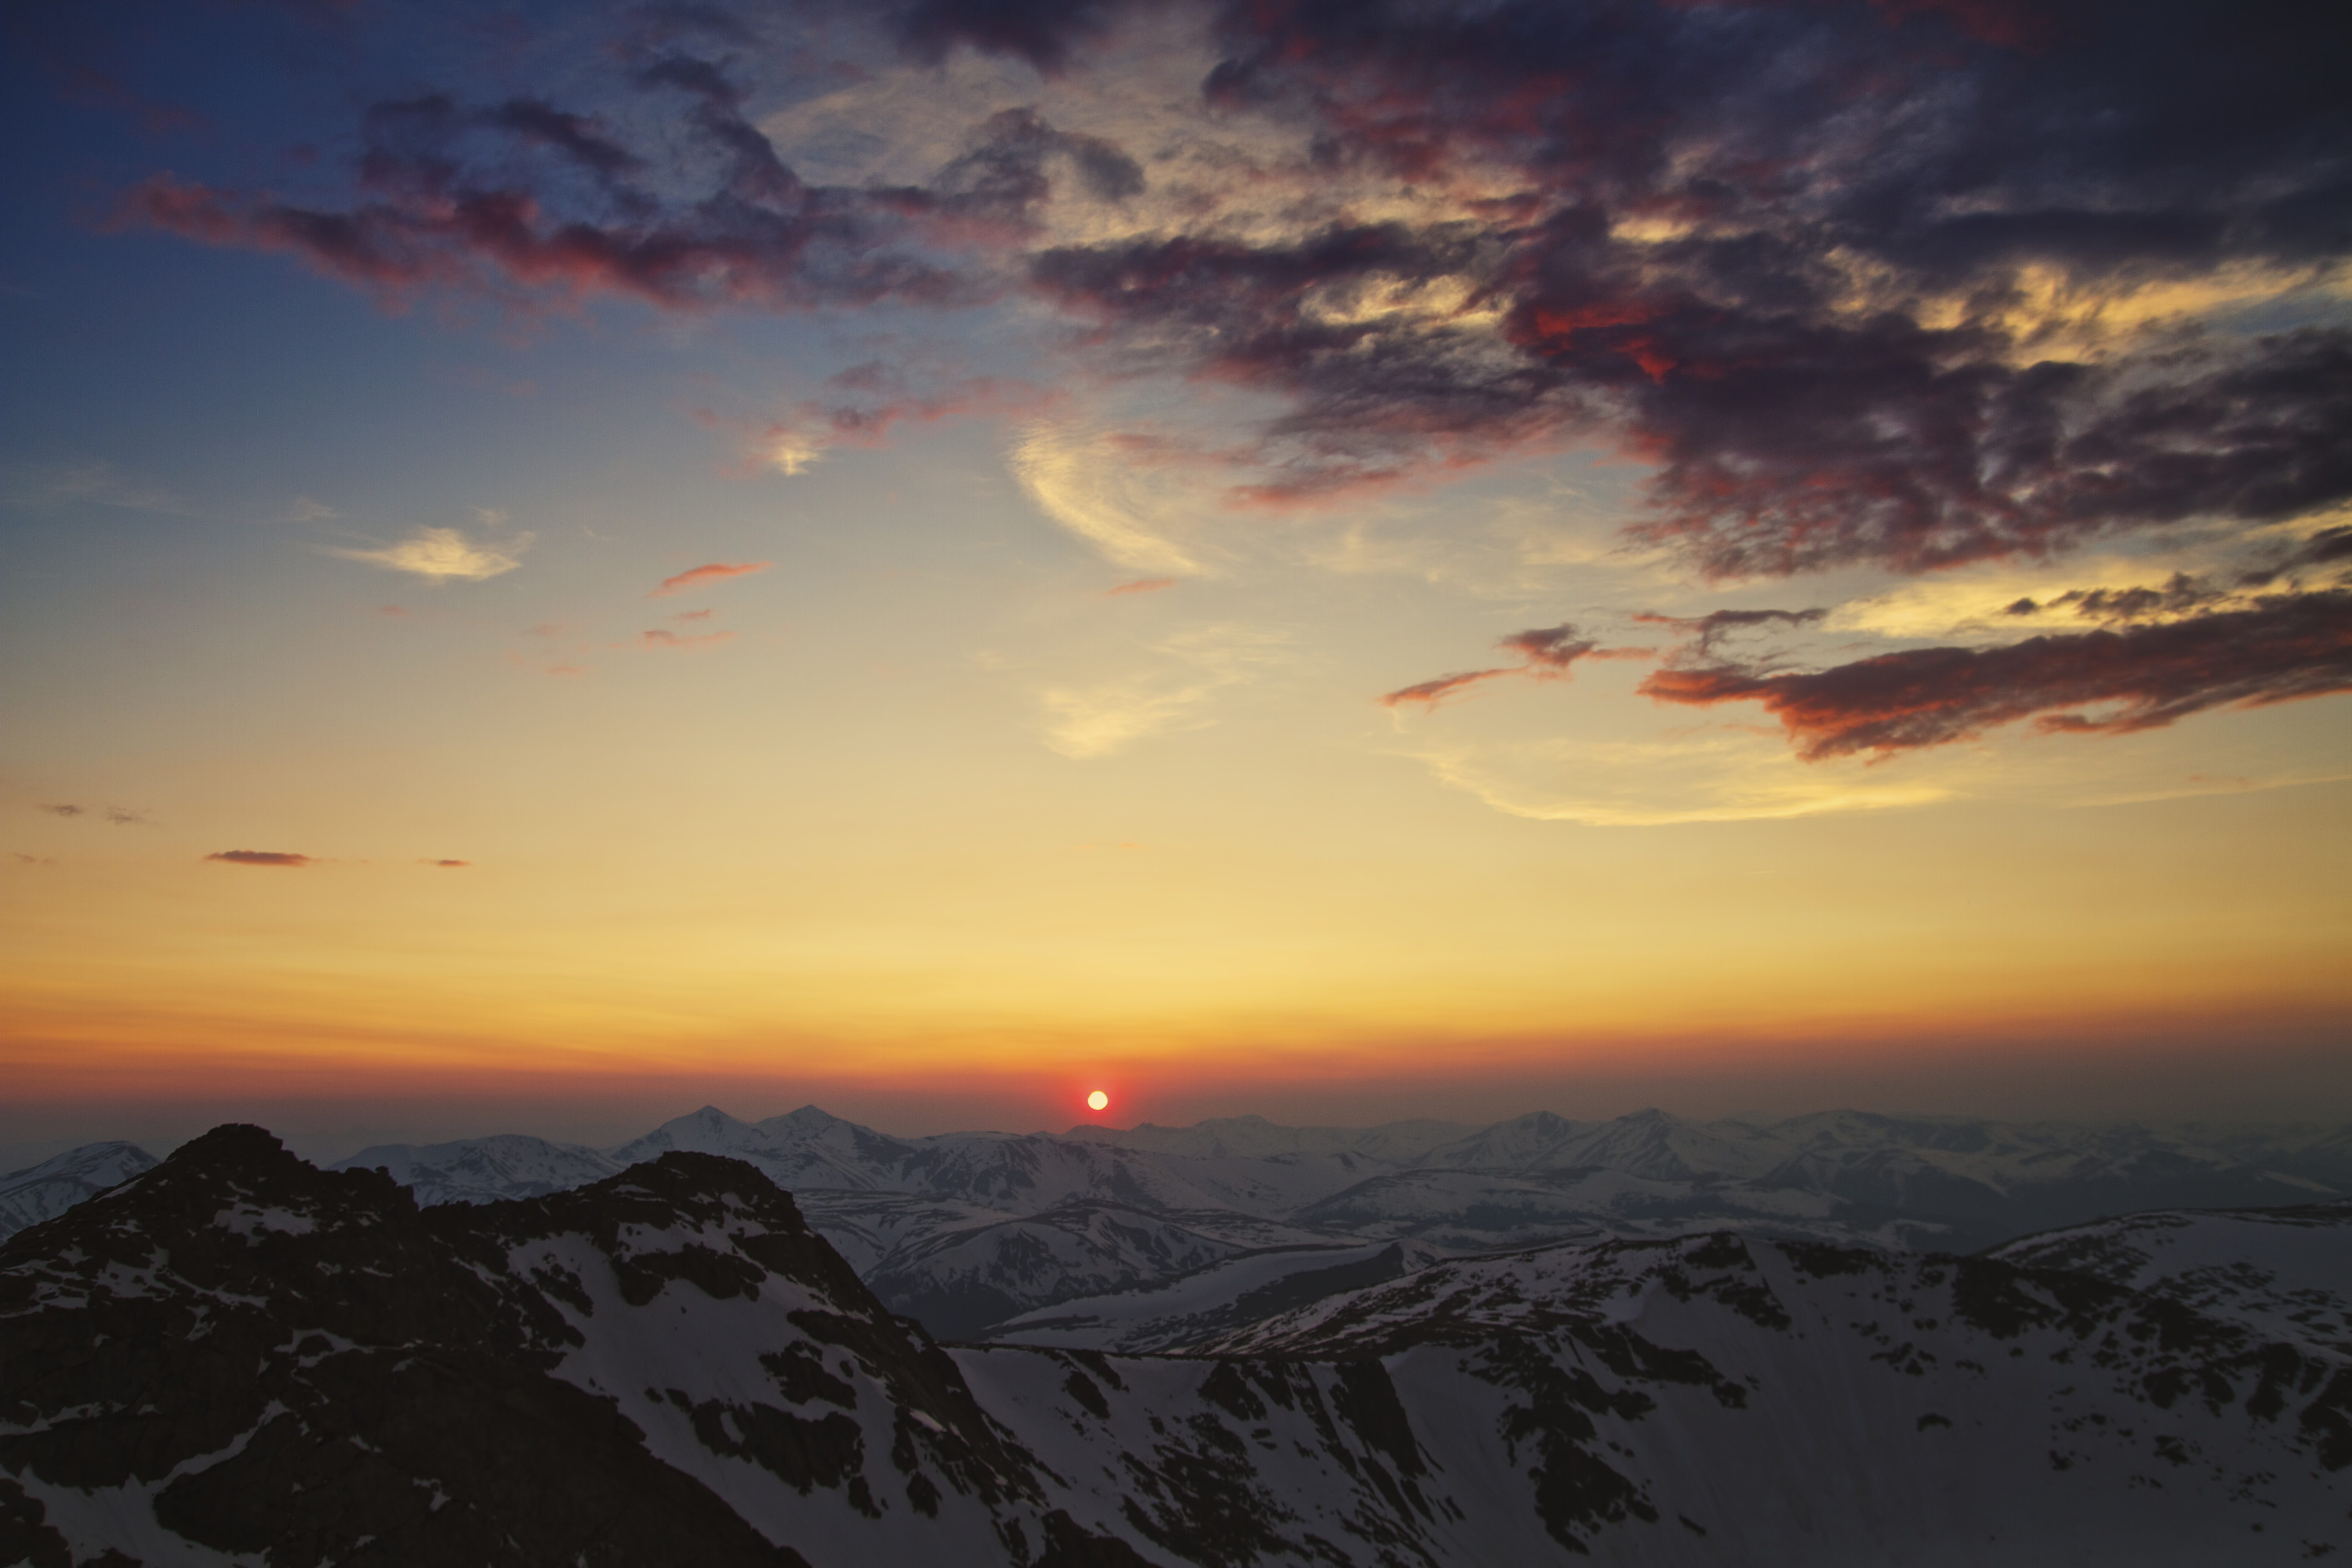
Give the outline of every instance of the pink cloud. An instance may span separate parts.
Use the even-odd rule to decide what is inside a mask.
[[[633,646],[647,649],[668,649],[689,651],[711,647],[732,640],[736,635],[731,631],[723,631],[699,636],[682,636],[660,627],[643,631],[634,644],[614,645],[622,647]]]
[[[732,564],[717,563],[705,564],[666,579],[647,597],[671,596],[713,583],[765,571],[773,564],[769,560]]]
[[[1176,585],[1179,580],[1172,577],[1141,579],[1119,584],[1105,591],[1104,596],[1118,596],[1160,591]]]

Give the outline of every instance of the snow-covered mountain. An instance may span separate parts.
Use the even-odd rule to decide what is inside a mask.
[[[2352,1130],[2225,1133],[1828,1112],[1774,1122],[1694,1122],[1654,1110],[1590,1123],[1538,1112],[1482,1129],[1417,1121],[1369,1129],[1282,1127],[1253,1116],[1183,1127],[1077,1128],[1063,1135],[976,1132],[900,1139],[806,1108],[751,1124],[709,1106],[601,1154],[510,1138],[419,1150],[373,1149],[342,1163],[411,1172],[422,1202],[529,1195],[677,1149],[744,1159],[797,1194],[806,1215],[891,1305],[956,1338],[1050,1318],[1059,1343],[1155,1346],[1232,1316],[1271,1271],[1313,1276],[1328,1266],[1324,1250],[1403,1242],[1433,1256],[1493,1252],[1563,1240],[1671,1237],[1727,1226],[1759,1234],[1962,1253],[2049,1228],[2147,1207],[2302,1203],[2352,1193]],[[1129,1297],[1164,1292],[1194,1270],[1209,1270],[1166,1322],[1143,1321]],[[496,1169],[529,1144],[542,1152],[502,1184]]]
[[[614,1148],[597,1150],[517,1135],[363,1150],[335,1168],[383,1168],[427,1205],[533,1196],[585,1184],[673,1150],[741,1158],[794,1194],[805,1215],[896,1310],[921,1315],[936,1332],[964,1339],[1051,1319],[1056,1343],[1108,1349],[1158,1347],[1235,1317],[1277,1274],[1297,1273],[1304,1289],[1351,1248],[1369,1257],[1393,1242],[1430,1257],[1473,1255],[1563,1241],[1669,1237],[1726,1227],[1760,1235],[1959,1253],[2141,1208],[2300,1204],[2352,1193],[2352,1129],[2250,1132],[2016,1124],[1836,1111],[1772,1122],[1694,1122],[1656,1111],[1586,1123],[1539,1112],[1479,1130],[1425,1121],[1370,1129],[1286,1128],[1250,1116],[1179,1127],[898,1138],[808,1107],[753,1123],[707,1107]],[[95,1175],[47,1178],[44,1215],[105,1184]],[[1138,1316],[1138,1293],[1172,1303],[1165,1322]],[[63,1167],[88,1154],[98,1174],[111,1171],[101,1148],[63,1157]]]
[[[158,1163],[151,1154],[129,1142],[110,1142],[79,1147],[0,1178],[0,1240],[33,1224],[47,1219]]]
[[[630,1163],[583,1146],[553,1142],[528,1135],[507,1134],[428,1145],[381,1145],[364,1149],[335,1168],[383,1169],[396,1182],[410,1188],[422,1206],[454,1202],[482,1203],[568,1190],[617,1173]]]
[[[889,1311],[755,1167],[678,1150],[584,1187],[517,1201],[427,1207],[373,1171],[316,1172],[256,1128],[224,1128],[158,1166],[0,1246],[0,1562],[237,1563],[939,1563],[943,1568],[1465,1568],[1581,1562],[1628,1565],[2304,1563],[2352,1546],[2352,1358],[2342,1346],[2352,1205],[2261,1215],[2146,1215],[2021,1241],[2001,1256],[1958,1258],[1729,1234],[1573,1244],[1473,1259],[1354,1258],[1365,1279],[1165,1355],[993,1344],[944,1347]]]

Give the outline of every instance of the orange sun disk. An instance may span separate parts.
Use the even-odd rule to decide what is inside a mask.
[[[1100,1111],[1106,1109],[1108,1103],[1108,1095],[1105,1092],[1098,1089],[1087,1094],[1087,1104],[1092,1110]]]

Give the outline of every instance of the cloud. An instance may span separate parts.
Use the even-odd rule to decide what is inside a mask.
[[[435,859],[428,858],[418,861],[420,864],[438,868],[469,868],[473,863],[467,860],[450,858]]]
[[[116,806],[108,806],[104,813],[105,818],[110,825],[118,826],[151,826],[153,820],[147,814]]]
[[[1521,664],[1451,674],[1391,691],[1378,700],[1391,710],[1412,704],[1431,708],[1479,684],[1501,678],[1526,677],[1540,679],[1568,679],[1579,659],[1652,657],[1652,650],[1642,648],[1601,648],[1595,640],[1582,636],[1574,625],[1564,623],[1557,626],[1526,630],[1499,639],[1496,646],[1519,656]]]
[[[279,516],[279,521],[291,523],[302,523],[333,520],[341,515],[336,510],[307,496],[298,496]]]
[[[76,817],[85,814],[85,808],[78,805],[67,803],[50,803],[38,805],[37,809],[62,817],[68,818]]]
[[[1056,417],[1040,417],[1019,431],[1008,454],[1009,468],[1023,489],[1047,517],[1087,542],[1108,559],[1128,568],[1178,579],[1202,574],[1205,564],[1180,538],[1208,506],[1192,455],[1156,442]]]
[[[712,648],[734,639],[736,633],[725,630],[702,636],[681,636],[663,628],[655,628],[641,632],[634,643],[614,645],[618,647],[633,647],[652,650],[696,651]],[[569,670],[551,670],[551,673],[571,673]]]
[[[89,503],[170,516],[188,517],[196,515],[194,509],[179,497],[161,488],[125,477],[114,464],[100,461],[59,465],[10,464],[5,467],[5,496],[10,504],[39,507],[66,503]]]
[[[2352,689],[2352,592],[2334,590],[2263,599],[2256,606],[2157,624],[2037,637],[1996,648],[1933,647],[1885,654],[1811,673],[1769,673],[1731,663],[1655,671],[1639,689],[1663,701],[1697,706],[1755,700],[1780,719],[1801,757],[1812,761],[1865,752],[1882,755],[1971,739],[1988,730],[2034,717],[2044,732],[2120,733],[2156,729],[2214,707],[2255,707]]]
[[[1050,748],[1073,760],[1090,760],[1118,752],[1139,740],[1156,733],[1202,729],[1213,725],[1215,702],[1226,690],[1254,683],[1268,670],[1292,658],[1288,633],[1217,623],[1192,627],[1154,646],[1163,663],[1160,669],[1081,688],[1052,688],[1040,693],[1039,701],[1046,715],[1045,742]]]
[[[749,304],[781,310],[882,301],[957,304],[988,291],[911,243],[920,193],[877,193],[808,185],[779,161],[772,145],[743,115],[744,90],[718,64],[686,54],[646,51],[640,40],[609,57],[627,72],[619,116],[658,120],[657,153],[626,146],[606,119],[526,97],[472,106],[438,92],[376,102],[362,119],[361,190],[349,205],[295,205],[261,192],[219,189],[159,174],[125,193],[115,221],[156,227],[199,242],[293,254],[317,270],[399,300],[427,288],[482,293],[523,309],[569,306],[598,295],[621,295],[677,310]]]
[[[936,423],[974,414],[1013,414],[1033,409],[1046,399],[1036,386],[1018,379],[980,376],[935,382],[897,365],[871,360],[827,378],[828,397],[803,400],[782,417],[745,420],[727,418],[706,407],[694,412],[704,424],[737,433],[753,462],[789,477],[799,476],[836,447],[877,447],[887,445],[898,426]]]
[[[1104,591],[1104,596],[1108,597],[1143,594],[1160,591],[1177,585],[1180,579],[1173,577],[1153,577],[1135,580],[1121,584]]]
[[[207,243],[274,250],[393,299],[444,289],[538,310],[621,296],[668,311],[946,309],[996,302],[1089,405],[1040,405],[1012,439],[1011,471],[1043,513],[1134,574],[1184,578],[1231,564],[1216,528],[1459,479],[1502,459],[1599,447],[1648,471],[1626,540],[1717,581],[1863,570],[1917,576],[2206,531],[2242,542],[2275,539],[2352,501],[2352,229],[2340,64],[2347,24],[2278,0],[2193,0],[2128,18],[2093,0],[1828,0],[1802,5],[1529,0],[1256,0],[1186,9],[1118,0],[889,0],[826,10],[849,74],[919,78],[945,106],[823,127],[811,104],[889,100],[834,91],[759,27],[640,11],[562,78],[576,101],[422,91],[364,110],[353,183],[299,199],[156,176],[127,193],[121,217]],[[787,473],[943,406],[885,378],[866,393],[843,386],[746,431],[761,460]],[[2309,556],[2250,561],[2230,597],[2067,605],[2118,627],[2247,612],[2245,588],[2304,587],[2352,545],[2313,534]],[[1121,82],[1087,83],[1181,24],[1209,55],[1197,98],[1108,108]],[[1471,669],[1391,695],[1428,702],[1497,674]],[[778,152],[803,138],[814,166],[863,172],[814,183]],[[1686,627],[1711,661],[1738,626]],[[1150,407],[1150,419],[1099,415],[1095,395]],[[814,130],[882,148],[827,157]]]
[[[486,580],[518,568],[520,555],[535,536],[525,532],[499,544],[476,542],[454,528],[425,527],[399,544],[374,550],[327,547],[328,553],[383,568],[422,576],[437,582]]]
[[[1631,618],[1636,623],[1668,627],[1690,635],[1698,656],[1712,657],[1720,639],[1763,626],[1778,626],[1793,628],[1815,625],[1830,614],[1824,607],[1795,611],[1772,609],[1714,611],[1696,617],[1682,617],[1639,612]]]
[[[697,567],[666,579],[646,596],[652,598],[672,596],[717,582],[766,571],[772,565],[772,562],[761,561],[732,564],[714,563]]]
[[[1431,707],[1475,685],[1491,679],[1523,673],[1519,668],[1506,667],[1454,673],[1418,683],[1386,693],[1379,700],[1382,705],[1393,709],[1409,703]]]
[[[35,856],[21,852],[12,852],[11,858],[16,862],[22,865],[53,867],[58,863],[55,858]]]
[[[206,860],[246,866],[291,868],[302,868],[317,863],[313,858],[291,852],[274,852],[238,849],[210,854],[205,857]]]

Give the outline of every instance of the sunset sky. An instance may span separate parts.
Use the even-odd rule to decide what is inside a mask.
[[[900,1132],[1071,1125],[1233,1114],[1300,1121],[1864,1109],[2160,1117],[2352,1117],[2352,135],[2344,22],[2294,5],[988,0],[648,5],[103,0],[14,9],[7,20],[0,443],[0,1155],[261,1119],[330,1158],[367,1139],[512,1131],[617,1138],[709,1100],[751,1118],[811,1101]]]

